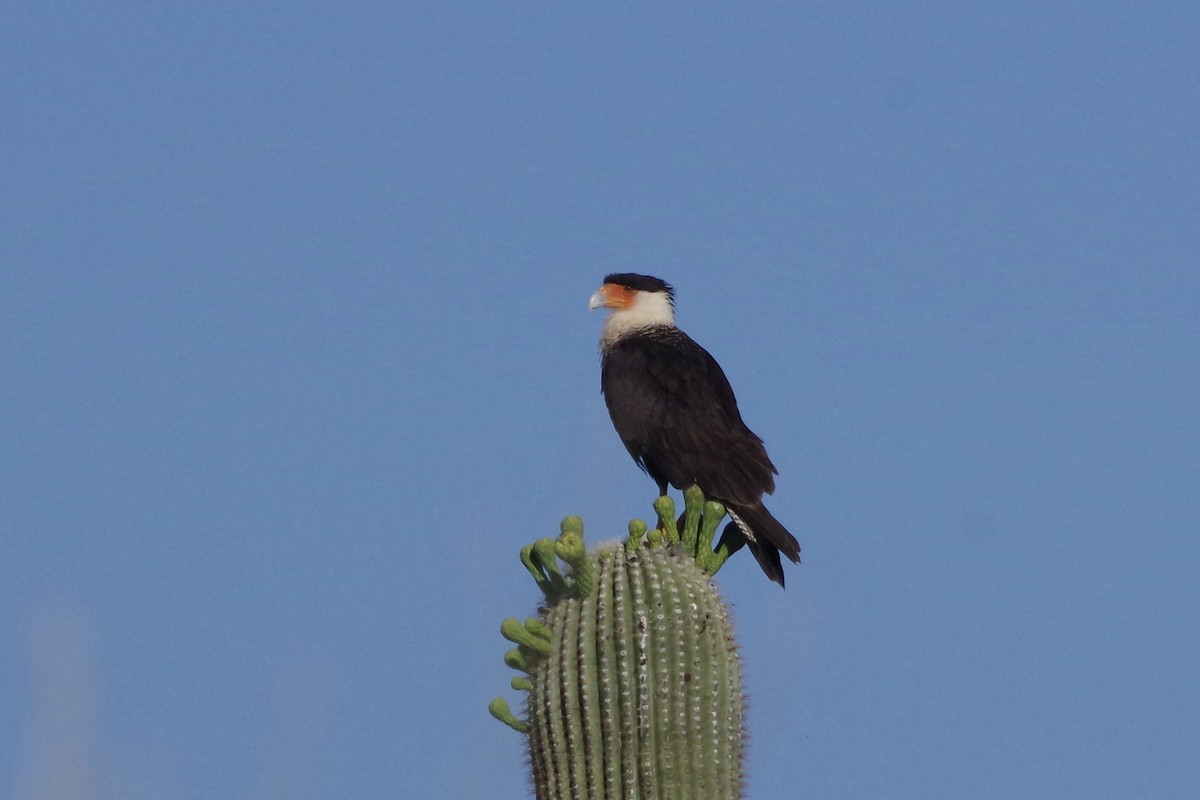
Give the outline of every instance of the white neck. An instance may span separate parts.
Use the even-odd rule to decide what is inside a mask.
[[[629,308],[613,310],[603,324],[601,334],[601,347],[607,347],[629,333],[642,328],[661,325],[674,326],[674,311],[666,292],[650,292],[638,291],[632,304]]]

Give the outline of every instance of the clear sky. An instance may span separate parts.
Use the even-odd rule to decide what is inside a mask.
[[[1196,798],[1200,785],[1200,7],[1193,3],[644,3],[210,4],[12,2],[0,8],[0,795],[30,798],[526,798],[522,739],[487,716],[487,700],[510,692],[499,620],[532,613],[539,595],[515,557],[519,547],[580,513],[593,541],[622,534],[630,517],[647,517],[654,492],[613,434],[598,389],[598,313],[586,301],[607,271],[647,271],[677,285],[680,324],[720,360],[782,474],[771,508],[799,536],[805,558],[780,592],[743,553],[718,576],[739,628],[750,700],[749,798]]]

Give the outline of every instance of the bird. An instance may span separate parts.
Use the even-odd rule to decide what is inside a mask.
[[[663,279],[635,273],[610,273],[589,300],[589,309],[610,309],[600,335],[601,390],[615,430],[636,464],[656,482],[661,497],[669,485],[681,490],[697,485],[707,498],[724,504],[731,520],[721,536],[732,552],[746,544],[769,579],[784,587],[785,582],[780,553],[796,564],[800,561],[800,543],[763,505],[763,495],[774,493],[777,470],[767,453],[762,440],[744,424],[732,387],[715,357],[675,325],[675,289]]]

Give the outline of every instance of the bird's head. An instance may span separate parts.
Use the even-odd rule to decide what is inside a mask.
[[[611,342],[634,330],[651,326],[674,326],[674,290],[668,283],[655,277],[631,273],[607,274],[602,285],[590,298],[589,309],[608,308],[612,312],[604,324],[602,342]]]

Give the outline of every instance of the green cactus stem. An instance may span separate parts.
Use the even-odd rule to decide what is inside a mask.
[[[729,615],[709,577],[729,554],[712,550],[712,541],[725,509],[694,491],[685,492],[685,513],[677,522],[670,497],[655,502],[660,524],[651,531],[638,519],[630,523],[628,541],[586,554],[580,518],[566,517],[558,540],[544,539],[522,550],[522,560],[547,600],[539,616],[522,622],[511,617],[502,624],[502,635],[517,646],[504,657],[507,664],[525,674],[514,679],[512,687],[528,691],[525,720],[517,718],[501,697],[488,707],[495,718],[528,735],[534,787],[538,800],[642,798],[646,800],[673,798],[724,800],[741,797],[744,702],[738,658]]]

